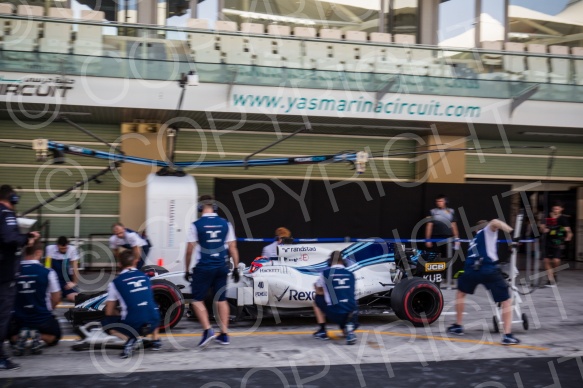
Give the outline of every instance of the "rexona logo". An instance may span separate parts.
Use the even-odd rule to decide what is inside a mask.
[[[284,253],[307,252],[315,252],[317,248],[313,247],[280,247],[280,249],[282,249]]]
[[[436,262],[432,263],[426,263],[425,266],[425,271],[428,272],[439,272],[445,270],[446,266],[446,263],[444,262]]]
[[[315,291],[310,291],[306,292],[290,289],[289,294],[289,300],[306,301],[310,300],[314,300],[315,296]]]

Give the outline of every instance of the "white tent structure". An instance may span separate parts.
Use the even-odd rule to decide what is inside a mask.
[[[522,7],[511,5],[508,10],[508,15],[510,30],[508,36],[510,41],[518,41],[528,43],[535,43],[548,45],[553,44],[582,45],[583,37],[583,0],[569,5],[564,11],[555,16],[549,15]],[[486,13],[482,13],[480,19],[481,30],[480,41],[504,41],[504,28],[503,24]],[[439,46],[446,47],[462,47],[467,48],[475,47],[475,29],[471,28],[466,31],[454,37],[439,42]],[[567,19],[567,15],[571,15],[571,19]],[[575,20],[578,16],[582,21]]]

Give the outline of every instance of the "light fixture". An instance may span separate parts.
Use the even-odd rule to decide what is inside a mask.
[[[520,132],[518,133],[522,135],[539,136],[547,136],[566,137],[583,137],[583,133],[566,133],[546,132]]]

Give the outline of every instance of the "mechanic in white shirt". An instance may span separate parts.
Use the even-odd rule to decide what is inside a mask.
[[[497,250],[498,230],[509,233],[514,229],[501,220],[494,219],[489,222],[483,221],[478,222],[480,229],[470,244],[464,267],[464,272],[458,280],[458,290],[456,296],[456,322],[447,329],[448,334],[463,335],[465,330],[462,325],[466,294],[473,294],[478,285],[483,284],[490,292],[495,303],[500,305],[502,312],[503,330],[502,345],[516,345],[521,341],[514,337],[511,330],[513,309],[508,285],[499,268],[499,259]]]
[[[120,248],[131,249],[136,257],[140,259],[137,265],[137,269],[141,269],[145,262],[150,246],[146,240],[141,237],[138,233],[126,227],[121,223],[113,223],[112,230],[113,234],[109,240],[109,246],[113,253],[117,261],[120,253]]]
[[[57,244],[47,246],[45,252],[45,260],[46,266],[51,268],[56,272],[61,290],[63,298],[74,303],[75,297],[80,291],[76,288],[78,283],[79,275],[78,265],[79,261],[79,256],[76,247],[69,245],[68,239],[64,236],[60,236],[57,240]]]
[[[291,238],[291,231],[284,227],[280,227],[275,230],[275,238],[274,242],[268,245],[263,248],[261,256],[266,257],[278,257],[278,253],[277,249],[278,245],[283,244],[285,240]]]
[[[16,281],[17,293],[15,301],[13,320],[10,330],[11,341],[14,345],[13,351],[15,355],[20,356],[24,354],[29,337],[32,338],[31,350],[33,354],[39,354],[43,345],[52,346],[56,345],[61,337],[60,324],[52,312],[61,299],[61,292],[57,275],[54,270],[45,267],[40,264],[39,260],[43,252],[41,240],[36,240],[32,245],[25,248],[22,257],[20,265],[20,273]]]

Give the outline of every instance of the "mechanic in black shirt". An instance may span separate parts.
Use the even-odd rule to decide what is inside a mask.
[[[40,236],[38,232],[31,232],[27,234],[20,233],[14,211],[14,206],[19,202],[19,197],[10,185],[2,185],[0,188],[0,370],[9,370],[20,369],[19,365],[12,362],[4,351],[4,343],[8,334],[8,330],[12,311],[16,293],[15,280],[19,270],[20,261],[19,250],[25,246],[32,245]]]
[[[425,240],[447,239],[452,238],[459,239],[459,234],[457,224],[457,216],[455,210],[448,207],[447,198],[443,193],[436,196],[435,201],[436,207],[430,210],[425,230]],[[447,250],[448,243],[444,242],[427,241],[425,244],[426,248],[430,251],[441,253],[441,257],[444,259],[449,257]],[[459,242],[454,242],[454,249],[459,249]]]
[[[564,208],[562,202],[556,202],[553,206],[549,215],[546,219],[544,223],[540,225],[541,232],[545,234],[545,253],[544,264],[548,279],[548,286],[553,287],[557,284],[557,278],[556,268],[560,266],[565,246],[564,243],[572,239],[573,234],[569,225],[568,218],[562,214]]]

